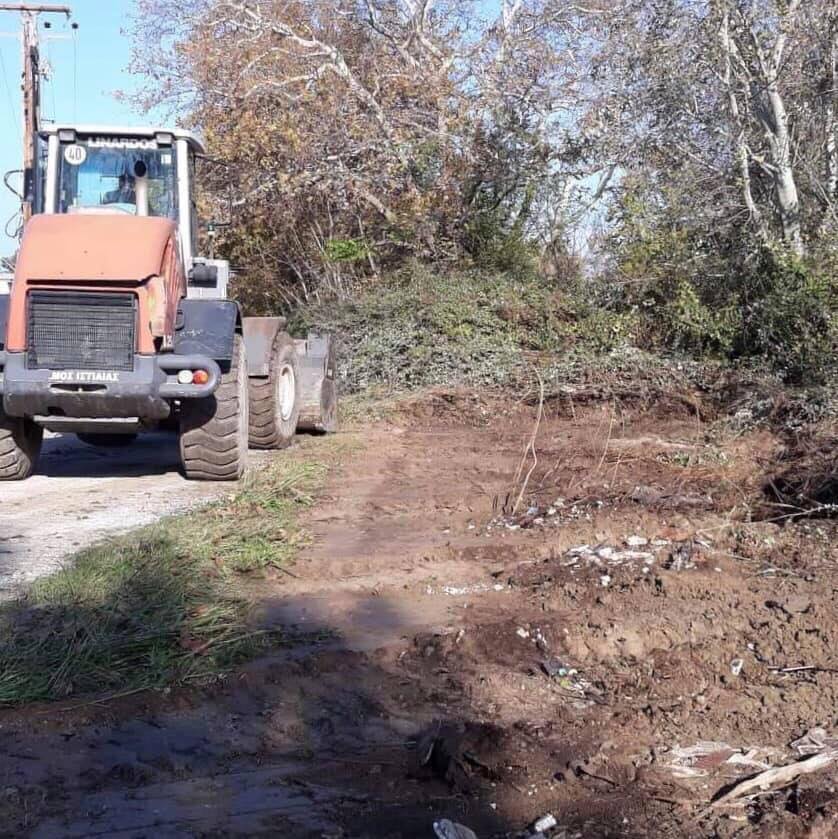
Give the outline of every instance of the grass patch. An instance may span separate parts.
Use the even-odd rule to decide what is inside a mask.
[[[0,604],[0,707],[95,693],[122,693],[216,679],[238,663],[258,654],[278,641],[276,633],[254,632],[249,623],[250,604],[238,585],[241,574],[288,563],[308,538],[296,520],[301,511],[312,504],[327,475],[327,465],[302,461],[309,446],[302,445],[299,455],[288,455],[252,475],[241,489],[220,502],[81,551],[65,569],[36,582],[17,600]],[[344,450],[330,438],[317,440],[317,451],[331,461]]]
[[[307,534],[297,526],[296,520],[299,513],[314,503],[316,493],[325,478],[327,467],[322,463],[284,460],[247,479],[244,487],[224,503],[208,508],[197,521],[189,517],[180,520],[178,539],[192,545],[191,550],[199,560],[223,574],[253,572],[287,564],[308,540]]]

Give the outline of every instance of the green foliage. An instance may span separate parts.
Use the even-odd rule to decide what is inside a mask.
[[[807,266],[800,260],[784,252],[763,248],[742,284],[741,325],[734,343],[735,353],[745,356],[760,355],[769,358],[783,373],[786,380],[793,383],[816,382],[822,380],[835,361],[836,335],[836,287],[834,275],[827,275]]]
[[[713,310],[701,300],[694,286],[689,281],[683,280],[675,287],[672,299],[663,305],[660,310],[660,328],[666,343],[676,349],[700,355],[709,352],[715,354],[729,352],[736,327],[735,314],[729,306],[717,311]]]
[[[532,274],[536,271],[538,253],[534,243],[525,236],[519,224],[514,224],[510,230],[506,228],[504,214],[498,209],[494,211],[484,211],[477,214],[465,225],[465,245],[475,264],[484,269],[492,271]]]
[[[610,313],[577,301],[583,295],[572,288],[560,292],[555,283],[531,274],[503,274],[474,269],[438,272],[429,266],[414,264],[346,301],[332,300],[296,311],[292,329],[303,331],[311,327],[331,332],[339,339],[339,363],[343,392],[358,392],[377,385],[395,389],[452,384],[501,385],[515,378],[535,359],[560,353],[578,344],[594,350],[613,348],[627,341],[633,327],[632,316]]]
[[[330,262],[355,262],[367,259],[370,254],[369,248],[365,242],[355,239],[338,239],[334,238],[327,241],[324,248],[326,257]]]
[[[781,246],[758,245],[757,236],[745,237],[741,228],[729,224],[707,229],[686,210],[678,194],[629,183],[620,199],[615,228],[608,244],[615,256],[616,275],[604,277],[601,282],[619,290],[608,302],[609,309],[637,315],[639,344],[649,348],[670,348],[700,356],[710,355],[728,358],[759,357],[773,365],[789,383],[821,382],[835,359],[836,323],[836,274],[829,247],[801,262]]]

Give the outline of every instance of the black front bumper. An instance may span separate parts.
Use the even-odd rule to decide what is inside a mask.
[[[144,420],[163,420],[171,413],[171,400],[195,399],[211,396],[220,384],[221,370],[215,361],[203,355],[162,354],[155,356],[134,355],[134,369],[129,371],[28,369],[26,352],[0,352],[0,394],[4,411],[8,416],[56,416],[98,418],[137,417]],[[205,385],[181,384],[177,382],[177,372],[183,369],[208,371],[209,380]]]

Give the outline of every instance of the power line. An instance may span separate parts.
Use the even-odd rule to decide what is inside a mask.
[[[21,129],[18,117],[14,107],[13,100],[7,74],[5,63],[1,48],[0,51],[0,71],[2,71],[3,79],[12,121],[17,127],[18,140],[22,140],[21,133]]]
[[[78,63],[77,40],[77,25],[71,26],[73,49],[73,122],[77,123],[77,77]]]

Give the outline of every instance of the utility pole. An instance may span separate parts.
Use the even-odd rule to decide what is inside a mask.
[[[39,14],[63,14],[69,19],[71,12],[70,6],[49,4],[1,2],[0,11],[20,12],[22,27],[22,65],[23,117],[23,192],[22,211],[24,225],[32,214],[34,196],[37,146],[37,141],[40,119],[40,59],[39,55],[37,22]]]

